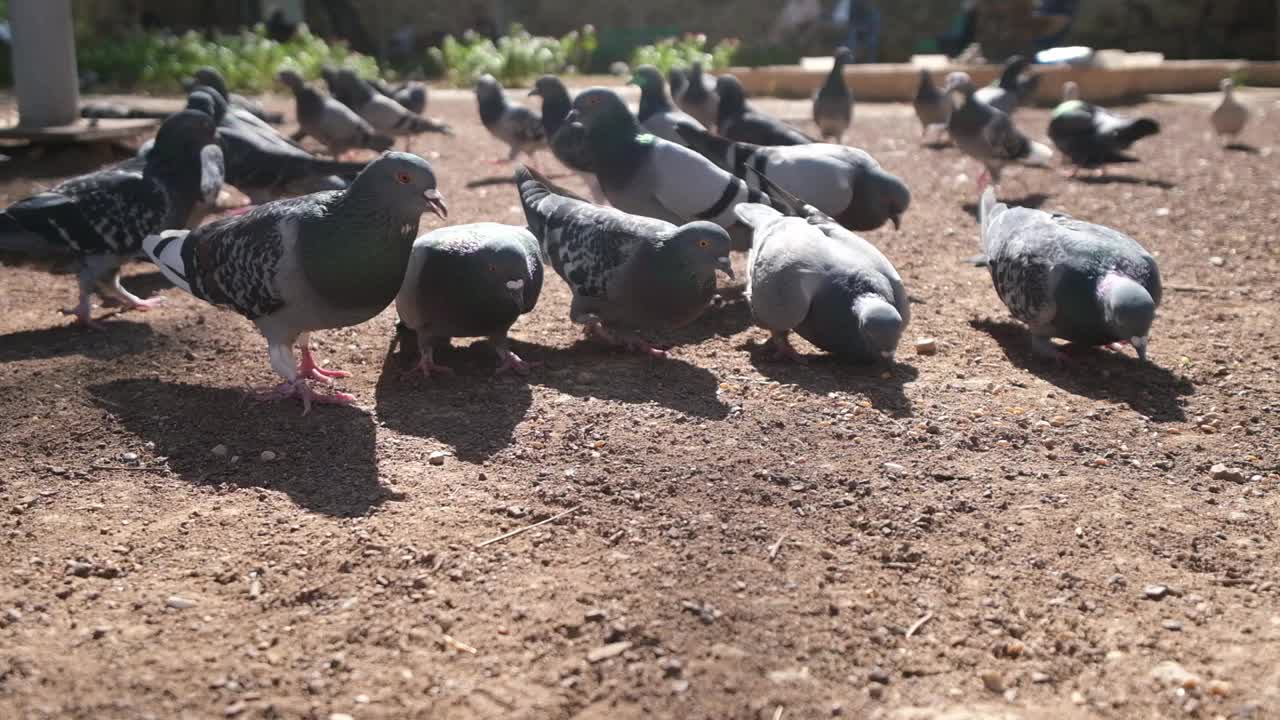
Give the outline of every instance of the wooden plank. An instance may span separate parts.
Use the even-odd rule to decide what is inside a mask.
[[[0,128],[0,140],[23,141],[33,144],[82,143],[108,142],[125,139],[154,130],[160,122],[152,119],[79,119],[74,123],[67,125],[37,128],[14,126]]]

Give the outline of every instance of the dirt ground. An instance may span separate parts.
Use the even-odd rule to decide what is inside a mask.
[[[897,363],[887,375],[813,356],[807,366],[768,363],[740,298],[669,338],[672,358],[658,362],[588,344],[568,321],[568,291],[552,275],[536,310],[513,328],[519,354],[544,364],[526,380],[492,379],[493,357],[483,341],[439,357],[460,371],[446,380],[401,379],[412,359],[390,351],[394,309],[359,327],[318,334],[323,360],[349,370],[358,408],[320,407],[304,418],[296,404],[246,402],[243,387],[272,381],[263,341],[248,321],[179,293],[140,263],[130,271],[133,288],[167,297],[162,309],[110,318],[107,332],[73,330],[55,311],[74,302],[74,280],[5,267],[0,278],[0,716],[8,718],[811,718],[1280,718],[1280,588],[1278,584],[1280,223],[1280,93],[1255,91],[1249,152],[1226,152],[1208,137],[1204,106],[1193,99],[1125,108],[1157,117],[1165,130],[1136,148],[1143,161],[1100,181],[1067,180],[1052,170],[1010,169],[1003,195],[1119,227],[1158,254],[1167,289],[1146,364],[1101,350],[1081,350],[1065,370],[1038,364],[981,270],[958,262],[976,251],[974,167],[951,149],[922,149],[909,107],[860,105],[851,139],[908,181],[914,196],[902,230],[867,234],[898,265],[916,305]],[[429,111],[455,124],[457,138],[421,137],[412,147],[434,161],[455,222],[524,220],[468,95],[437,91]],[[34,157],[18,152],[0,168],[0,197],[6,204],[95,163],[76,151]],[[762,101],[761,105],[809,128],[807,102]],[[568,517],[481,548],[478,543],[564,512]],[[1043,139],[1048,112],[1028,109],[1017,121]],[[916,355],[915,339],[937,338],[937,355]]]

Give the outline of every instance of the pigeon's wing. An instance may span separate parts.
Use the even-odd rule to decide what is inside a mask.
[[[495,131],[499,136],[509,143],[521,146],[535,144],[545,141],[545,131],[539,114],[525,107],[518,105],[512,105],[507,108],[499,119]]]
[[[888,258],[880,250],[865,239],[828,218],[816,222],[811,218],[809,222],[831,241],[842,244],[858,255],[868,267],[885,278],[893,291],[893,303],[903,321],[905,327],[910,321],[910,303],[900,275]]]
[[[225,163],[221,147],[216,144],[210,144],[201,149],[200,200],[205,204],[211,206],[215,204],[225,179]]]
[[[518,240],[524,252],[528,274],[525,279],[524,306],[521,311],[526,314],[534,309],[538,300],[543,284],[544,271],[541,259],[541,250],[537,240],[530,231],[524,230],[519,236]]]
[[[568,168],[581,172],[594,173],[596,164],[588,142],[585,127],[580,123],[576,122],[570,123],[566,122],[562,124],[551,139],[551,149],[556,158]]]
[[[653,201],[683,221],[706,220],[728,227],[737,221],[732,206],[745,202],[772,204],[768,196],[751,188],[742,180],[732,175],[689,148],[653,137],[644,141],[653,143],[653,149],[647,160],[655,171],[650,187],[631,190],[648,194]]]
[[[0,214],[0,233],[17,232],[32,233],[44,239],[45,248],[23,248],[39,255],[73,254],[78,255],[106,254],[131,255],[138,251],[145,236],[165,227],[170,220],[170,206],[167,193],[153,178],[145,177],[140,170],[109,169],[71,179],[50,190],[15,203]]]
[[[1001,212],[992,219],[987,229],[987,254],[990,272],[997,294],[1014,317],[1034,329],[1050,325],[1057,313],[1055,287],[1065,267],[1060,263],[1065,256],[1061,243],[1063,233],[1058,224],[1065,216],[1057,216],[1035,209],[1016,207]]]
[[[990,149],[992,158],[1002,160],[1014,160],[1026,156],[1029,151],[1029,140],[1014,126],[1010,117],[1005,112],[992,112],[988,121],[983,127],[981,133],[984,142]]]
[[[790,331],[800,325],[807,316],[814,297],[825,281],[828,256],[821,246],[821,232],[802,218],[786,218],[771,210],[757,205],[747,204],[738,207],[739,216],[754,229],[753,243],[748,259],[748,282],[746,294],[754,319],[761,327],[774,332]],[[765,223],[751,218],[752,214],[765,216]]]
[[[333,138],[343,144],[352,145],[358,144],[375,132],[371,125],[352,110],[341,103],[331,98],[325,98],[324,111],[317,119],[316,128],[316,134],[323,133],[325,137]]]

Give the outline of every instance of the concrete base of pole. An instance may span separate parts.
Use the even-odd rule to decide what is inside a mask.
[[[12,55],[14,81],[19,113],[19,126],[26,128],[36,128],[65,125],[76,122],[79,112],[78,80],[70,0],[12,0],[8,9],[13,32]]]

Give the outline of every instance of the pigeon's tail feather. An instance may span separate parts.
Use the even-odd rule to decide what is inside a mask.
[[[1121,146],[1127,148],[1133,143],[1145,137],[1155,135],[1160,132],[1160,127],[1157,121],[1147,118],[1140,118],[1120,129],[1116,134],[1117,139]]]
[[[825,214],[788,190],[751,165],[745,166],[759,178],[768,195],[761,198],[781,213],[807,218],[816,217],[830,219]]]
[[[0,265],[44,266],[46,262],[56,262],[72,257],[71,248],[64,243],[51,242],[45,234],[34,232],[21,225],[15,217],[7,211],[0,211]]]
[[[389,150],[395,145],[395,139],[388,136],[377,134],[368,134],[364,139],[362,145],[367,149],[377,152],[384,152]]]
[[[424,116],[412,115],[407,115],[408,129],[411,134],[417,134],[427,132],[435,132],[450,135],[454,134],[451,129],[447,124],[437,122]]]
[[[540,202],[551,194],[542,177],[526,166],[518,165],[514,172],[514,176],[517,189],[530,231],[541,241],[544,235],[545,223],[545,218],[538,208]]]
[[[996,209],[997,203],[996,189],[992,186],[987,186],[981,196],[979,203],[980,245],[984,255],[978,257],[984,257],[987,251],[988,230]]]
[[[979,254],[962,260],[963,263],[977,267],[989,267],[989,258],[984,254]]]
[[[192,293],[184,258],[190,230],[166,230],[159,234],[146,237],[143,241],[143,251],[156,265],[164,276],[187,293]]]
[[[1023,162],[1028,165],[1041,166],[1047,166],[1053,158],[1054,154],[1051,148],[1041,143],[1029,141],[1028,146],[1028,153]]]

